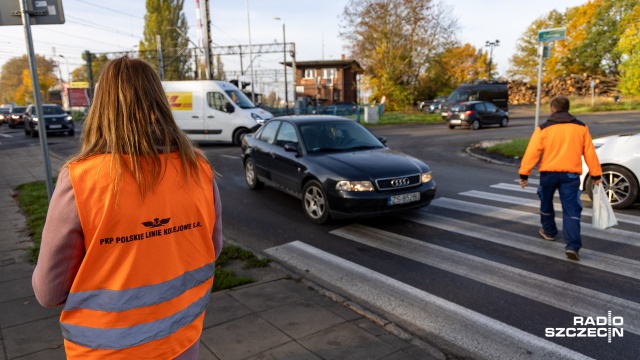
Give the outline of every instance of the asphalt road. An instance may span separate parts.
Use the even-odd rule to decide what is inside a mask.
[[[637,351],[640,346],[640,244],[640,206],[617,212],[622,220],[616,231],[598,232],[583,224],[583,259],[579,265],[565,260],[561,239],[552,243],[537,239],[537,200],[534,192],[517,189],[517,168],[483,161],[465,154],[465,147],[484,140],[503,140],[529,137],[534,127],[532,114],[513,111],[507,128],[490,127],[475,131],[459,128],[451,131],[445,124],[373,127],[376,136],[387,136],[387,146],[422,159],[431,166],[438,187],[435,202],[423,210],[400,216],[335,221],[327,225],[314,225],[305,219],[300,201],[271,188],[251,192],[246,186],[239,148],[231,145],[201,145],[217,172],[223,207],[224,237],[252,250],[275,258],[346,297],[351,298],[451,353],[473,357],[500,358],[522,357],[624,359],[638,358]],[[608,343],[606,338],[544,337],[547,329],[573,327],[574,316],[607,316],[607,311],[624,318],[624,334]],[[640,112],[620,112],[579,116],[589,127],[593,136],[640,132]],[[24,136],[20,130],[10,130],[5,126],[0,129],[0,147],[39,146],[38,140]],[[78,148],[78,135],[72,137],[52,136],[48,141],[50,150],[66,157]],[[584,197],[583,223],[589,223],[590,202]]]

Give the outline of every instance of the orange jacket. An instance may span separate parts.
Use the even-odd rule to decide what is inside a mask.
[[[578,120],[567,112],[557,112],[552,114],[548,121],[536,128],[530,139],[524,155],[521,161],[521,165],[519,170],[520,178],[526,180],[535,166],[539,162],[538,172],[566,172],[578,174],[582,174],[582,159],[583,155],[588,167],[591,177],[597,179],[602,175],[602,170],[587,126]]]
[[[215,221],[214,200],[212,190],[213,175],[210,166],[200,158],[200,184],[196,183],[192,177],[185,178],[179,157],[172,154],[162,169],[163,176],[156,190],[141,201],[135,181],[128,174],[123,177],[118,198],[111,193],[110,155],[99,155],[69,165],[69,171],[84,236],[86,253],[72,286],[60,318],[67,358],[112,359],[168,359],[176,357],[196,342],[201,334],[204,314],[213,282],[215,254],[211,237]]]

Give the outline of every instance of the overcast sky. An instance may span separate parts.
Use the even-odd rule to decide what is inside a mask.
[[[273,19],[278,16],[285,21],[286,42],[294,42],[298,61],[339,59],[344,52],[342,41],[339,37],[339,17],[349,0],[326,0],[321,2],[305,0],[209,0],[213,42],[218,45],[249,44],[248,24],[250,24],[252,44],[282,42],[282,22]],[[141,39],[144,24],[145,0],[62,0],[66,21],[65,25],[40,25],[32,27],[35,52],[49,57],[62,55],[66,58],[56,57],[61,61],[62,77],[66,78],[67,61],[71,71],[82,63],[81,54],[85,49],[94,52],[125,51],[133,49]],[[532,1],[510,0],[442,0],[451,8],[452,14],[459,21],[460,31],[459,36],[462,42],[467,42],[478,48],[483,47],[487,41],[500,40],[500,46],[494,48],[493,60],[498,66],[498,70],[503,76],[509,65],[508,59],[514,54],[516,41],[533,21],[554,9],[564,12],[566,8],[584,4],[587,0],[540,0]],[[0,66],[8,59],[26,53],[24,30],[21,26],[2,26],[0,30]],[[280,68],[281,54],[264,54],[254,60],[254,69],[271,69]],[[192,41],[197,42],[195,0],[185,0],[185,11],[190,29],[189,34]],[[226,70],[239,70],[239,56],[226,56],[222,58]],[[248,63],[248,54],[244,61],[245,68]]]

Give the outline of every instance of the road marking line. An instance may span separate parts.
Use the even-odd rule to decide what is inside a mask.
[[[511,196],[491,193],[474,190],[458,193],[461,195],[507,203],[531,207],[539,209],[540,204],[539,200],[534,200]],[[616,213],[616,219],[620,222],[630,223],[631,224],[640,225],[640,217],[632,215],[620,213]],[[592,208],[583,208],[582,214],[588,216],[593,216]],[[561,209],[562,205],[558,202],[554,202],[555,209]]]
[[[484,226],[423,212],[405,213],[398,217],[417,223],[451,232],[456,233],[506,246],[515,248],[521,251],[526,251],[550,257],[567,261],[563,250],[565,245],[559,242],[545,241],[537,237],[533,237],[507,231],[492,227]],[[630,259],[582,248],[580,252],[581,256],[580,265],[602,270],[640,280],[640,261]]]
[[[335,230],[330,233],[365,245],[379,249],[474,280],[491,286],[505,290],[566,311],[584,316],[591,316],[600,312],[604,309],[610,309],[615,313],[630,319],[640,314],[640,304],[619,298],[603,293],[509,266],[418,240],[382,230],[358,224],[353,224]],[[640,334],[640,327],[635,324],[625,324],[625,330]]]
[[[318,281],[331,290],[348,294],[358,303],[389,314],[394,318],[390,320],[412,327],[441,346],[457,346],[480,358],[499,359],[539,358],[568,359],[586,359],[586,356],[451,302],[381,274],[298,241],[268,249],[266,253],[273,258],[283,262],[288,266],[302,271],[313,281]]]
[[[536,214],[493,206],[442,197],[432,201],[431,205],[434,206],[480,215],[508,221],[516,221],[525,224],[540,227],[540,216]],[[581,222],[581,226],[584,230],[583,235],[596,236],[603,240],[635,246],[640,246],[640,233],[613,228],[603,230],[594,228],[590,222]],[[558,231],[562,231],[562,221],[556,221],[557,225]],[[429,207],[423,211],[429,212]]]
[[[240,157],[239,156],[235,156],[223,154],[223,155],[220,156],[223,157],[234,159],[240,159]]]

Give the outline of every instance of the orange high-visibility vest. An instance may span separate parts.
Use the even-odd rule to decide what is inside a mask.
[[[86,253],[72,286],[60,318],[67,358],[112,359],[170,359],[179,355],[195,343],[201,335],[204,314],[213,282],[215,254],[212,239],[215,218],[212,169],[204,160],[200,159],[199,184],[190,176],[185,178],[180,158],[172,153],[167,163],[163,162],[162,177],[155,191],[149,193],[142,203],[134,178],[124,173],[117,198],[110,189],[114,176],[110,170],[111,155],[97,155],[85,160],[69,164],[69,171],[85,241]]]

